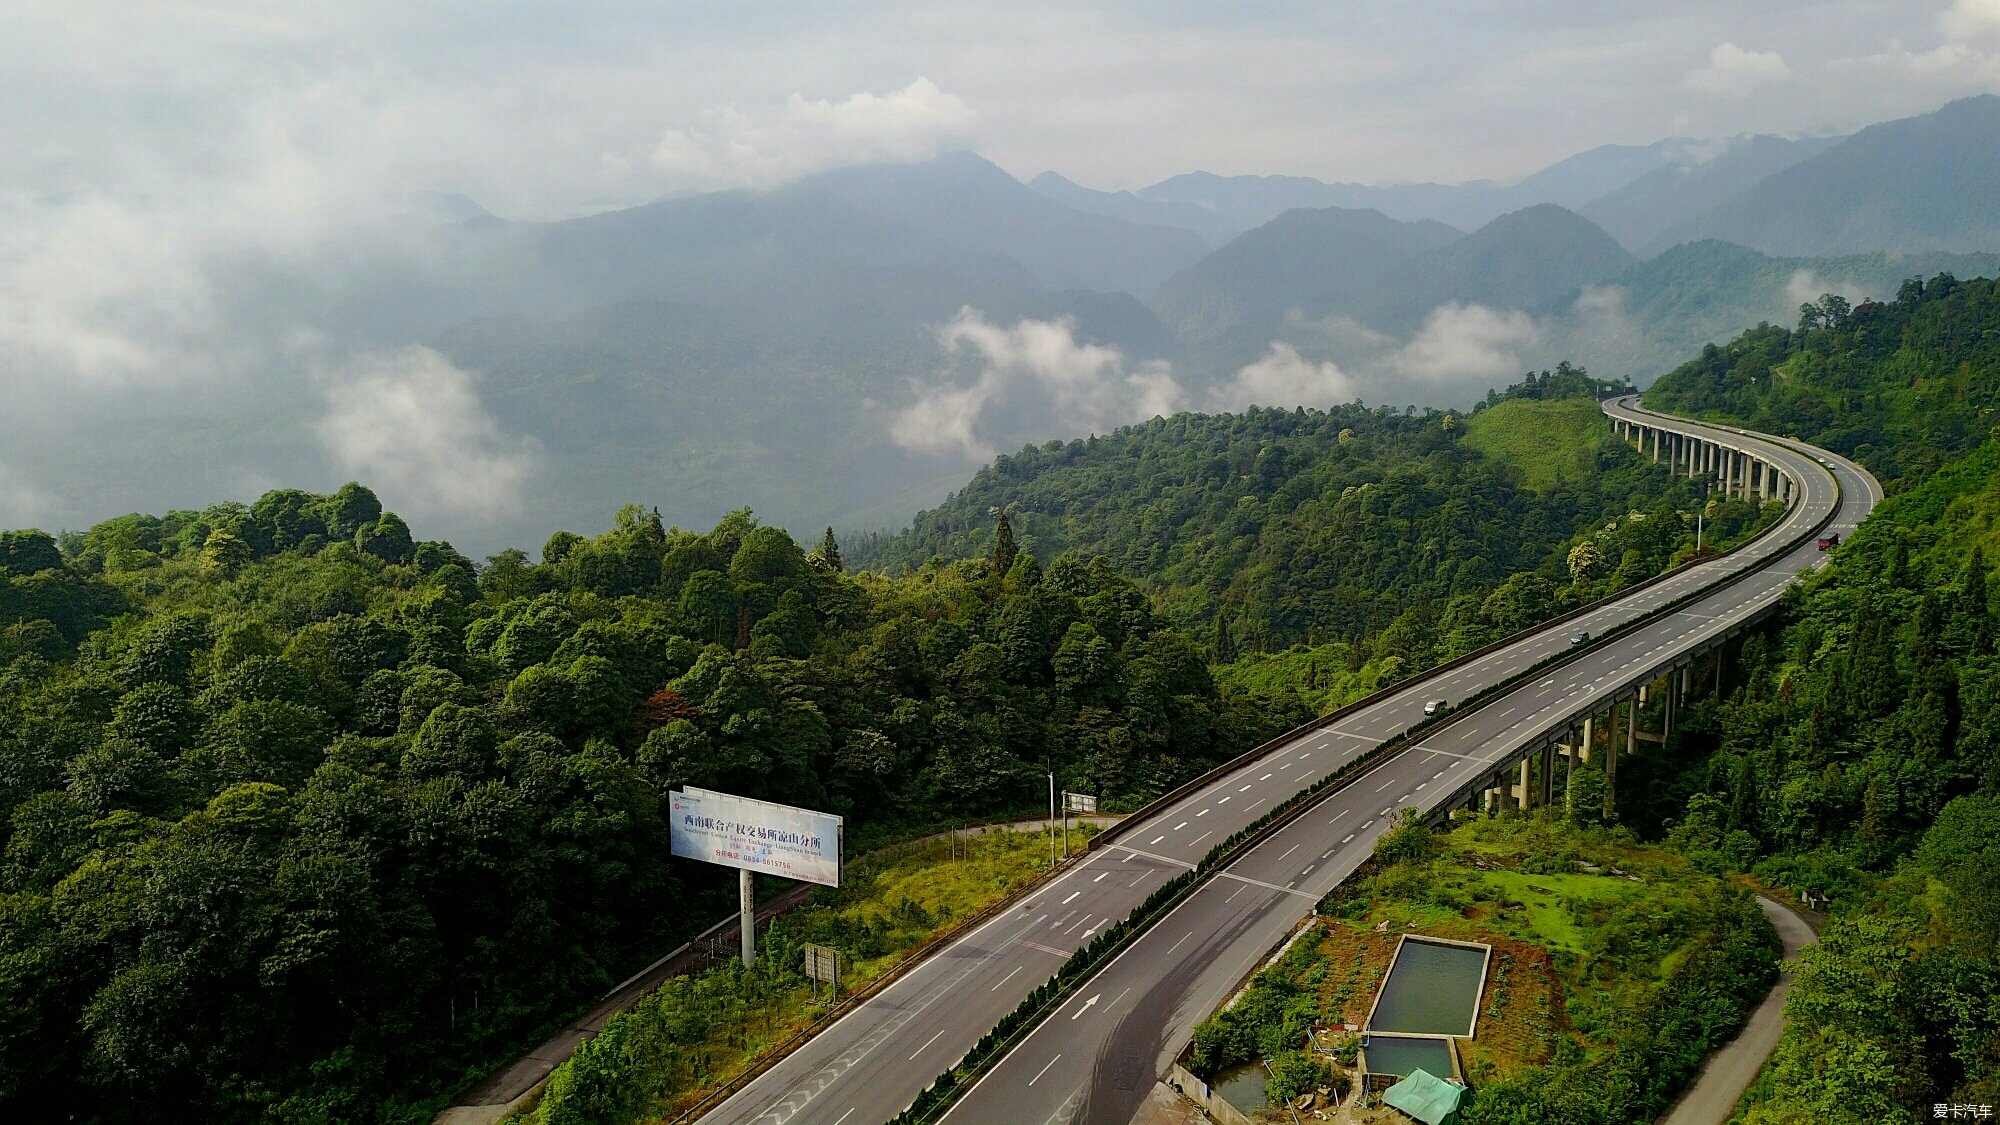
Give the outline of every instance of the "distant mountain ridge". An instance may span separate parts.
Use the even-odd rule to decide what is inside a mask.
[[[1134,192],[1095,192],[1047,171],[1029,183],[1036,190],[1073,207],[1139,222],[1179,225],[1218,243],[1271,220],[1289,209],[1334,207],[1378,210],[1396,220],[1434,220],[1469,231],[1502,215],[1546,202],[1587,213],[1590,206],[1648,178],[1676,169],[1695,174],[1683,183],[1706,185],[1711,177],[1699,173],[1712,167],[1722,174],[1712,177],[1714,185],[1695,188],[1703,205],[1764,175],[1815,154],[1834,139],[1793,140],[1774,136],[1737,137],[1721,141],[1671,138],[1649,145],[1602,145],[1562,160],[1508,185],[1486,179],[1457,184],[1331,184],[1304,176],[1226,176],[1205,172],[1184,173]],[[1652,207],[1665,207],[1668,222],[1696,212],[1700,208],[1679,203],[1674,191],[1656,192],[1647,197]],[[1625,221],[1616,204],[1607,213],[1607,227]]]
[[[773,190],[708,192],[557,222],[508,221],[450,193],[414,193],[386,220],[320,260],[248,269],[232,280],[257,313],[320,326],[353,356],[394,355],[427,344],[461,367],[505,439],[541,451],[518,506],[447,534],[532,542],[573,510],[601,510],[606,496],[659,502],[668,521],[705,527],[744,503],[793,530],[890,525],[946,493],[984,452],[1123,424],[1139,409],[1217,409],[1240,402],[1458,404],[1561,359],[1641,382],[1761,319],[1788,324],[1820,292],[1886,297],[1913,274],[2000,272],[2000,98],[1980,97],[1843,138],[1748,137],[1599,146],[1511,184],[1332,185],[1301,177],[1183,174],[1134,192],[1096,192],[1049,173],[1025,185],[975,153],[821,172]],[[190,396],[168,417],[123,418],[22,438],[14,463],[39,465],[35,484],[80,513],[170,508],[180,496],[224,489],[189,452],[212,445],[244,410]],[[313,427],[324,389],[295,379],[261,402],[241,463],[331,486],[335,462],[299,468],[295,451],[326,447]]]
[[[1652,243],[1653,250],[1710,237],[1738,243],[1779,255],[2000,251],[2000,96],[1983,95],[1952,102],[1935,112],[1869,126],[1818,155],[1769,176],[1662,232]]]
[[[1336,208],[1294,209],[1245,234],[1168,280],[1154,297],[1152,307],[1165,325],[1186,340],[1204,339],[1241,326],[1274,324],[1289,308],[1316,311],[1381,280],[1403,262],[1462,238],[1462,232],[1435,221],[1405,222],[1389,218],[1378,211]]]
[[[1042,286],[1055,289],[1086,289],[1149,296],[1162,280],[1204,256],[1210,249],[1207,240],[1188,230],[1076,210],[1029,188],[974,152],[958,152],[920,163],[861,166],[822,173],[805,181],[850,206],[946,245],[1005,255],[1021,263]]]
[[[1044,171],[1029,181],[1028,186],[1044,196],[1077,210],[1121,219],[1134,223],[1178,227],[1198,234],[1213,247],[1219,246],[1244,229],[1218,211],[1194,202],[1169,199],[1150,199],[1129,191],[1107,192],[1085,188],[1052,171]]]
[[[1357,353],[1314,339],[1316,321],[1343,320],[1364,351],[1414,332],[1440,305],[1479,305],[1498,310],[1535,309],[1582,286],[1615,277],[1638,260],[1589,220],[1553,204],[1543,204],[1507,214],[1466,235],[1434,221],[1400,222],[1373,210],[1297,209],[1243,235],[1163,285],[1151,304],[1157,316],[1189,347],[1197,381],[1216,379],[1263,354],[1273,342],[1286,342],[1307,353],[1349,362]]]
[[[1543,204],[1502,215],[1473,233],[1401,264],[1378,284],[1361,293],[1353,308],[1364,322],[1381,332],[1408,333],[1433,310],[1448,303],[1474,303],[1502,309],[1532,308],[1581,285],[1612,277],[1638,261],[1599,227],[1574,212],[1553,204]]]
[[[1579,213],[1598,224],[1631,251],[1648,251],[1664,231],[1764,179],[1804,161],[1840,143],[1841,137],[1791,139],[1761,135],[1738,139],[1709,160],[1660,167],[1579,208]]]

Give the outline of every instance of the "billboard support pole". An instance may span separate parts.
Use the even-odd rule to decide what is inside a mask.
[[[1053,771],[1048,774],[1049,784],[1050,809],[1048,829],[1050,833],[1051,871],[1056,865],[1055,846],[1055,822],[1056,812],[1055,781]]]
[[[739,868],[741,950],[742,962],[746,969],[754,963],[755,953],[755,904],[752,872],[747,868]]]

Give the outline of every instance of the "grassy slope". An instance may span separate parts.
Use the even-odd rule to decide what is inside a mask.
[[[1989,562],[2000,557],[2000,441],[1989,441],[1963,458],[1946,465],[1913,490],[1886,499],[1854,537],[1864,543],[1880,538],[1907,541],[1913,554],[1929,555],[1934,566],[1942,566],[1941,580],[1955,576],[1977,545]]]
[[[583,1048],[552,1075],[550,1095],[518,1121],[555,1125],[587,1120],[628,1121],[674,1117],[755,1062],[763,1053],[793,1036],[824,1011],[812,1001],[814,988],[799,975],[799,942],[830,945],[843,953],[842,995],[863,987],[904,960],[910,950],[1031,881],[1046,869],[1050,844],[1045,834],[997,829],[960,840],[932,839],[893,846],[858,860],[847,870],[842,888],[819,890],[812,903],[781,919],[764,942],[758,967],[748,975],[732,960],[695,976],[676,980],[644,999],[632,1013],[614,1018],[605,1041],[623,1048],[613,1060]],[[1081,850],[1098,828],[1082,824],[1070,834],[1072,851]],[[607,1101],[620,1108],[598,1118],[586,1107]]]
[[[1346,886],[1335,897],[1346,900],[1335,911],[1354,924],[1425,933],[1462,940],[1525,944],[1549,953],[1558,993],[1570,997],[1566,1014],[1588,1049],[1590,1033],[1610,1025],[1617,1009],[1635,1006],[1665,978],[1696,931],[1689,900],[1698,889],[1719,889],[1720,881],[1695,870],[1685,859],[1665,849],[1636,844],[1612,834],[1532,821],[1478,820],[1445,836],[1443,856],[1428,868],[1392,867]],[[1471,1058],[1532,1058],[1534,1053],[1495,1035],[1472,1043]],[[1481,1011],[1494,1008],[1491,984]]]
[[[1574,481],[1594,470],[1595,453],[1605,436],[1605,424],[1598,404],[1588,399],[1570,398],[1549,400],[1509,399],[1467,418],[1463,443],[1490,457],[1512,464],[1522,471],[1524,484],[1535,491],[1545,491],[1560,479]]]

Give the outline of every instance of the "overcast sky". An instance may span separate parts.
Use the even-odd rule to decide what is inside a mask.
[[[351,0],[244,3],[68,0],[10,6],[0,21],[0,188],[39,194],[172,192],[182,179],[328,194],[420,188],[462,190],[502,213],[538,217],[692,188],[771,181],[836,160],[917,155],[939,145],[971,144],[1023,178],[1051,168],[1093,187],[1135,188],[1185,170],[1286,173],[1365,182],[1517,177],[1593,144],[1755,132],[1843,131],[1993,88],[2000,70],[2000,0],[1915,3],[1677,2],[1256,2],[779,4],[578,0],[558,5]]]
[[[434,487],[437,463],[524,466],[534,454],[486,420],[473,378],[419,354],[351,355],[254,283],[263,275],[312,277],[353,243],[357,225],[409,210],[416,192],[460,191],[504,217],[552,219],[704,188],[771,186],[820,168],[973,147],[1024,179],[1050,168],[1092,188],[1137,188],[1182,171],[1295,174],[1367,182],[1516,178],[1595,144],[1746,133],[1845,131],[2000,87],[2000,0],[1885,3],[1360,0],[1314,5],[1245,2],[746,3],[741,0],[568,0],[558,5],[462,0],[59,0],[0,0],[0,524],[102,517],[59,497],[33,447],[61,448],[66,425],[223,402],[271,404],[279,386],[327,413],[310,431],[339,470],[403,480],[436,511],[463,511],[464,494]],[[202,486],[253,490],[279,470],[266,467]],[[372,449],[387,444],[433,453],[386,467]]]

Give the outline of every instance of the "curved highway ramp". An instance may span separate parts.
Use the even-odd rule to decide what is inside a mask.
[[[879,1125],[898,1113],[1071,954],[1222,840],[1323,776],[1417,725],[1429,699],[1464,700],[1502,686],[1351,782],[1336,788],[1219,872],[1084,985],[1065,1008],[1038,1027],[954,1106],[944,1120],[955,1123],[1087,1122],[1126,1125],[1187,1035],[1332,888],[1356,869],[1400,809],[1413,806],[1439,817],[1472,803],[1536,799],[1535,786],[1514,787],[1522,763],[1547,754],[1573,727],[1675,674],[1769,611],[1794,576],[1820,562],[1814,536],[1852,528],[1881,495],[1866,471],[1830,454],[1740,431],[1652,415],[1627,398],[1603,406],[1619,430],[1686,475],[1711,476],[1721,489],[1788,500],[1788,511],[1766,535],[1732,554],[1702,562],[1402,684],[1235,764],[1139,819],[1021,905],[941,950],[701,1118],[717,1125]],[[1521,673],[1569,652],[1577,629],[1603,639],[1530,676]]]

